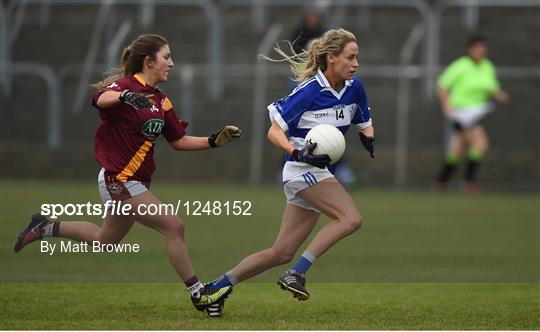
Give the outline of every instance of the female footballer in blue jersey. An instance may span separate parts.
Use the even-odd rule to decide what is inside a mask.
[[[278,279],[278,284],[300,300],[308,300],[310,295],[305,286],[305,275],[312,263],[336,243],[360,228],[362,224],[362,217],[351,197],[335,178],[330,168],[328,155],[312,155],[315,144],[304,146],[304,138],[308,131],[315,126],[322,123],[334,125],[344,133],[353,125],[357,128],[363,145],[374,158],[374,132],[366,95],[362,82],[353,76],[358,67],[358,48],[355,36],[350,32],[343,29],[334,29],[328,31],[312,42],[306,51],[289,56],[277,47],[277,52],[290,64],[298,85],[292,93],[268,106],[269,114],[272,124],[268,132],[268,139],[287,154],[283,172],[284,189],[287,200],[281,226],[275,242],[271,247],[248,256],[232,269],[213,282],[214,287],[233,286],[270,268],[290,262],[298,249],[313,230],[322,212],[333,220],[322,228],[293,266]],[[220,316],[223,308],[223,300],[206,309],[211,316]]]

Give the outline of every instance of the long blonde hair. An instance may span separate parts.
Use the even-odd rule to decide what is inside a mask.
[[[162,36],[155,34],[142,34],[123,50],[120,60],[120,67],[111,69],[105,72],[105,79],[92,85],[97,88],[103,88],[107,86],[111,83],[122,77],[136,74],[137,73],[142,72],[144,61],[147,55],[154,60],[156,59],[156,54],[163,46],[168,45],[168,41]]]
[[[316,74],[319,67],[324,72],[327,67],[326,55],[329,53],[336,55],[340,54],[349,42],[356,42],[356,38],[354,34],[342,28],[327,30],[322,36],[311,41],[307,49],[300,53],[295,52],[290,41],[286,41],[292,55],[288,55],[279,45],[273,49],[283,58],[279,59],[273,59],[263,55],[259,55],[260,58],[274,62],[288,62],[291,70],[294,75],[294,80],[298,83],[303,82]]]

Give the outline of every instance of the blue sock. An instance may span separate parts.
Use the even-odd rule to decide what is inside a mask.
[[[212,286],[214,287],[221,288],[228,286],[232,286],[237,285],[238,281],[230,271],[222,275],[212,282]]]
[[[291,271],[302,274],[305,274],[312,264],[314,262],[315,258],[312,254],[305,250],[301,257],[297,260],[296,264],[291,268]]]

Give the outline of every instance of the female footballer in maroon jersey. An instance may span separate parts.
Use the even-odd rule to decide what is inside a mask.
[[[173,149],[181,151],[203,150],[223,146],[240,136],[240,130],[233,126],[227,126],[209,137],[197,137],[184,135],[187,123],[176,117],[170,100],[156,85],[161,82],[166,82],[173,63],[168,43],[164,37],[153,34],[146,34],[139,37],[124,49],[117,75],[113,75],[94,85],[99,89],[93,94],[92,105],[98,109],[101,120],[94,139],[94,150],[96,158],[102,168],[97,179],[102,202],[113,200],[132,205],[128,215],[115,215],[109,209],[101,227],[86,221],[53,222],[39,213],[32,216],[29,225],[20,232],[14,245],[14,251],[18,252],[28,244],[47,236],[55,236],[88,242],[97,241],[108,244],[120,242],[137,221],[164,234],[170,262],[190,292],[193,303],[198,310],[203,310],[210,305],[226,297],[231,291],[231,287],[218,288],[203,285],[195,275],[184,238],[185,226],[175,214],[149,215],[139,214],[138,206],[162,203],[149,190],[152,175],[155,169],[153,150],[158,136],[162,133]]]

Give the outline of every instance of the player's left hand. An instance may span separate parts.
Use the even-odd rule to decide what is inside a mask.
[[[364,147],[370,154],[371,158],[374,158],[374,141],[375,141],[374,137],[367,136],[360,132],[359,135],[362,143]]]
[[[235,139],[241,136],[241,131],[238,127],[230,125],[226,125],[225,127],[221,129],[216,133],[211,135],[208,139],[210,146],[214,147],[221,147],[231,142]]]

